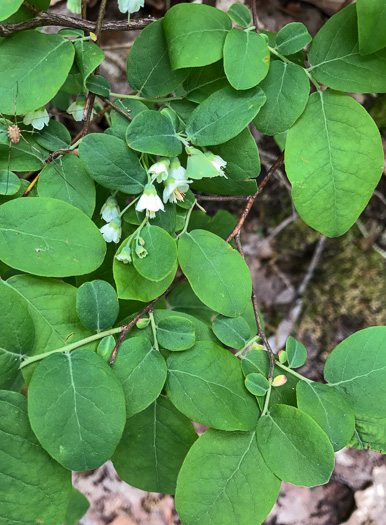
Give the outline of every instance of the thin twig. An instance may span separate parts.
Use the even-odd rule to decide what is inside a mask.
[[[96,23],[85,20],[79,18],[41,11],[38,11],[34,18],[17,23],[9,24],[0,24],[0,37],[8,37],[14,34],[22,31],[39,27],[57,26],[75,28],[90,32],[94,32]],[[100,32],[133,31],[143,29],[151,23],[157,20],[157,18],[151,17],[144,19],[131,20],[129,24],[127,21],[111,21],[103,23]]]
[[[270,178],[277,170],[282,164],[284,160],[284,153],[281,153],[274,163],[268,171],[263,180],[259,183],[258,188],[255,194],[251,195],[248,199],[247,204],[243,212],[231,234],[227,237],[226,241],[228,242],[237,235],[240,231],[254,203],[256,198],[264,187]]]

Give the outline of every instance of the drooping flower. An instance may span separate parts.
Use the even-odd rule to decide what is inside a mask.
[[[77,121],[82,121],[86,100],[84,96],[78,96],[74,102],[68,107],[66,111]]]
[[[131,250],[129,246],[124,246],[119,254],[115,255],[115,258],[119,261],[123,262],[124,264],[128,264],[132,262]]]
[[[122,231],[121,224],[121,220],[119,217],[115,217],[112,221],[100,228],[101,234],[102,232],[103,237],[106,242],[110,242],[119,243],[121,237]]]
[[[123,13],[127,13],[125,12],[132,13],[137,12],[142,7],[144,7],[144,0],[118,0],[118,6],[119,10]]]
[[[204,152],[205,155],[210,161],[217,171],[220,177],[221,176],[226,177],[225,173],[224,169],[225,170],[227,163],[221,156],[213,154],[211,151],[208,150]]]
[[[149,183],[145,186],[144,192],[140,198],[136,206],[136,211],[141,211],[146,210],[146,216],[150,218],[154,218],[156,212],[160,210],[164,211],[164,206],[161,200],[157,194],[156,190],[153,184]]]
[[[26,125],[32,125],[33,129],[42,130],[44,126],[48,125],[50,119],[47,111],[44,106],[36,110],[28,113],[24,117],[22,122]]]
[[[186,179],[185,174],[186,170],[182,167],[178,158],[176,157],[175,157],[170,159],[170,164],[168,172],[168,178],[172,178],[180,180]]]
[[[170,159],[166,158],[164,158],[154,164],[149,168],[148,173],[149,175],[154,176],[156,175],[156,180],[159,184],[160,183],[168,178],[168,169],[170,165]]]
[[[109,222],[116,217],[118,217],[120,213],[120,208],[119,208],[117,200],[112,196],[110,196],[102,207],[100,212],[103,219],[107,222]]]
[[[145,258],[148,254],[147,250],[142,246],[141,245],[137,245],[135,250],[136,254],[140,259]]]
[[[166,204],[167,201],[177,203],[177,201],[183,201],[186,193],[189,189],[189,183],[193,182],[192,180],[188,180],[186,176],[186,171],[180,164],[179,160],[175,157],[171,162],[169,170],[169,178],[164,182],[165,186],[163,194],[163,200]]]
[[[67,9],[71,11],[72,13],[76,14],[80,14],[81,12],[81,0],[67,0]]]

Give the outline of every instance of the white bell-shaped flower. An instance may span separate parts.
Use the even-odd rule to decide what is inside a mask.
[[[186,194],[189,189],[189,183],[192,183],[194,181],[186,179],[184,168],[180,168],[184,171],[179,173],[180,178],[169,177],[165,182],[165,187],[163,193],[163,200],[166,204],[167,201],[176,203],[183,201]]]
[[[103,219],[107,222],[109,222],[116,217],[118,217],[120,213],[120,208],[119,208],[117,200],[112,196],[110,196],[102,207],[100,212]]]
[[[67,0],[67,9],[71,11],[72,13],[76,14],[80,14],[81,12],[81,0]]]
[[[220,177],[221,176],[226,177],[225,173],[224,169],[225,170],[227,163],[221,156],[213,154],[210,150],[204,152],[205,155],[210,161],[217,171]]]
[[[137,12],[142,7],[144,7],[144,0],[118,0],[118,6],[119,10],[123,13],[127,13],[125,12],[132,13]]]
[[[110,242],[119,243],[121,237],[122,231],[121,224],[121,220],[119,217],[115,217],[112,221],[100,228],[102,234],[105,241],[109,243]]]
[[[66,111],[77,121],[82,121],[86,100],[84,96],[78,96],[75,102],[74,102],[68,107]]]
[[[44,126],[48,125],[50,119],[49,115],[44,106],[36,110],[28,113],[24,117],[22,122],[26,125],[32,125],[33,129],[42,130]]]
[[[146,216],[150,218],[154,218],[156,212],[160,210],[164,211],[164,206],[161,200],[157,194],[156,190],[153,184],[150,183],[145,186],[144,192],[140,198],[136,206],[136,211],[141,211],[146,210]]]
[[[131,250],[129,246],[124,246],[119,254],[115,255],[115,258],[119,261],[123,262],[124,264],[128,264],[132,262],[132,259]]]
[[[156,176],[156,180],[159,184],[168,178],[168,169],[170,165],[170,159],[166,158],[162,159],[151,166],[148,171],[148,174],[152,176]]]

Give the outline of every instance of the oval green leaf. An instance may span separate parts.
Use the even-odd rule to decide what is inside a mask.
[[[222,11],[210,6],[199,4],[190,4],[185,3],[176,5],[167,11],[163,21],[163,25],[172,69],[203,66],[220,60],[223,55],[223,47],[226,35],[232,26],[230,18]]]
[[[57,525],[63,522],[70,498],[71,484],[71,473],[53,460],[40,445],[30,427],[27,411],[27,399],[20,393],[0,391],[0,425],[2,466],[0,476],[0,488],[3,498],[1,509],[1,518],[4,524],[29,523],[43,523],[47,525]]]
[[[249,10],[246,5],[239,3],[235,3],[229,8],[227,12],[229,17],[240,26],[246,28],[251,24],[251,14]]]
[[[129,418],[135,414],[142,411],[155,401],[160,394],[165,383],[167,373],[167,369],[165,361],[161,353],[154,349],[149,340],[143,337],[133,337],[123,342],[120,347],[114,362],[112,369],[122,384],[126,403],[126,417]]]
[[[95,280],[81,285],[77,292],[76,307],[77,313],[84,326],[90,330],[95,331],[105,330],[113,325],[117,318],[119,311],[119,305],[117,295],[115,290],[108,282],[101,280]]]
[[[91,92],[101,96],[106,97],[110,96],[111,89],[110,84],[106,78],[100,75],[92,75],[91,77],[87,78],[86,82],[86,86]]]
[[[59,122],[51,118],[49,122],[43,129],[34,135],[34,137],[37,143],[44,148],[50,151],[55,151],[61,149],[65,149],[69,147],[71,143],[71,136],[69,132],[65,126]]]
[[[350,96],[329,90],[312,94],[304,112],[288,133],[285,152],[286,171],[292,186],[292,197],[297,210],[304,221],[310,226],[330,237],[342,236],[354,223],[367,204],[380,178],[383,168],[383,149],[378,129],[374,122],[363,107]],[[308,137],[307,143],[303,138]]]
[[[257,425],[257,440],[258,446],[269,468],[282,480],[297,485],[311,487],[323,484],[329,480],[334,467],[334,451],[327,435],[311,417],[298,409],[287,405],[275,405],[268,414],[260,418]]]
[[[187,319],[182,319],[176,316],[171,316],[160,320],[157,326],[157,339],[160,345],[165,348],[172,351],[182,351],[190,348],[194,345],[196,340],[195,335],[195,328],[193,323]]]
[[[286,352],[289,368],[297,368],[303,366],[306,360],[307,356],[307,351],[303,344],[299,341],[295,340],[291,335],[287,340],[286,345]]]
[[[379,326],[365,329],[357,332],[340,343],[333,351],[327,359],[324,371],[324,376],[327,382],[338,389],[348,401],[356,413],[376,417],[386,417],[386,405],[384,401],[386,392],[386,327]]]
[[[250,525],[256,525],[263,522],[270,511],[278,496],[280,485],[280,481],[266,465],[257,446],[255,432],[225,432],[209,429],[198,439],[189,452],[184,462],[177,480],[176,501],[177,510],[184,525],[205,525],[212,524],[233,525],[237,524]]]
[[[0,44],[0,71],[7,71],[7,75],[2,75],[0,82],[0,112],[11,115],[15,113],[15,100],[17,114],[24,114],[35,110],[45,105],[54,97],[66,79],[72,65],[74,57],[74,48],[71,42],[58,35],[46,34],[33,30],[21,32],[9,38],[3,40]],[[10,63],[18,67],[9,68]]]
[[[178,256],[180,265],[194,292],[202,302],[212,309],[226,316],[236,317],[242,313],[249,301],[252,291],[251,274],[241,255],[222,239],[216,235],[204,230],[193,230],[192,232],[182,235],[178,244]]]
[[[211,95],[193,111],[187,123],[186,132],[188,136],[188,140],[199,146],[214,145],[224,143],[239,134],[254,118],[265,102],[266,98],[264,93],[257,85],[256,87],[240,92],[230,87],[226,87],[217,91]]]
[[[174,494],[178,473],[185,457],[191,446],[198,437],[192,424],[187,417],[180,413],[166,397],[161,396],[144,411],[127,420],[126,426],[120,443],[112,459],[114,467],[122,480],[131,485],[147,491]]]
[[[341,449],[348,444],[354,433],[355,427],[355,421],[354,412],[344,397],[335,388],[325,384],[314,382],[304,381],[300,381],[297,385],[297,394],[298,408],[313,418],[316,423],[322,428],[329,438],[335,452]]]
[[[264,396],[269,388],[269,383],[266,377],[259,373],[252,373],[247,375],[245,379],[245,385],[249,392],[256,396]]]
[[[2,205],[0,209],[0,260],[15,268],[32,274],[56,277],[62,277],[86,274],[96,269],[102,264],[106,250],[106,246],[102,236],[93,222],[82,212],[76,208],[60,200],[48,198],[28,198],[12,200]]]
[[[213,332],[222,343],[234,349],[242,349],[246,344],[250,338],[250,329],[246,320],[241,316],[233,318],[230,318],[220,315],[214,321],[212,325]]]
[[[11,171],[5,170],[0,170],[0,195],[13,195],[17,193],[20,188],[21,184],[19,177]]]
[[[51,355],[41,362],[35,372],[29,385],[28,410],[31,425],[39,441],[49,454],[65,467],[71,470],[82,471],[97,468],[110,458],[119,442],[125,425],[125,400],[121,384],[108,365],[101,357],[91,351],[77,350],[72,353]]]
[[[134,195],[142,192],[146,181],[146,175],[145,171],[139,162],[137,155],[126,146],[123,141],[115,137],[104,134],[90,134],[85,137],[79,148],[79,155],[90,176],[98,183],[107,188],[114,190],[118,190],[128,194]]]
[[[217,429],[228,430],[252,430],[256,424],[258,416],[258,407],[255,399],[245,388],[239,360],[228,351],[211,342],[197,342],[194,347],[183,352],[176,352],[167,357],[168,375],[165,388],[170,399],[177,409],[193,420]]]
[[[254,31],[246,31],[234,28],[230,31],[226,38],[224,46],[224,69],[229,82],[234,89],[239,90],[247,90],[259,84],[266,76],[268,72],[270,61],[270,53],[265,39]]]
[[[303,49],[307,45],[311,42],[312,38],[304,24],[300,22],[293,22],[286,25],[280,30],[276,36],[276,47],[278,52],[284,55],[289,55],[294,54]]]

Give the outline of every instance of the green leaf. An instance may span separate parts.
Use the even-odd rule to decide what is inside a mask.
[[[264,396],[269,388],[269,383],[266,377],[259,373],[251,373],[246,376],[245,381],[245,385],[249,392],[256,396]]]
[[[41,131],[34,136],[37,143],[44,148],[50,151],[55,151],[61,149],[65,149],[69,147],[71,143],[71,136],[69,132],[65,126],[59,122],[51,118],[48,125],[44,127]]]
[[[224,344],[235,349],[242,349],[250,338],[250,329],[246,320],[241,316],[233,318],[230,318],[220,315],[213,322],[212,328],[217,338]]]
[[[384,3],[377,0],[357,0],[356,7],[358,22],[359,48],[362,55],[367,55],[378,51],[386,46],[386,34],[384,30],[386,23],[386,6]]]
[[[115,347],[116,343],[114,336],[110,335],[105,337],[99,342],[97,349],[97,354],[101,356],[105,362],[109,362],[110,358]]]
[[[299,341],[295,340],[292,336],[289,336],[286,343],[286,349],[288,364],[289,368],[298,368],[304,365],[307,357],[307,351],[303,344]]]
[[[61,29],[57,32],[62,36],[72,38],[84,37],[84,32],[82,29],[70,28],[64,28],[62,29]]]
[[[145,171],[139,162],[137,155],[126,146],[120,139],[104,134],[90,134],[84,138],[79,148],[79,155],[90,176],[98,183],[107,188],[114,190],[118,190],[128,194],[134,195],[142,192],[146,181],[146,175]]]
[[[216,91],[228,85],[228,81],[227,81],[223,66],[223,61],[221,60],[212,64],[198,68],[192,69],[183,84],[183,87],[187,94],[187,99],[199,103],[205,100],[210,95]]]
[[[176,5],[167,11],[163,21],[163,25],[172,69],[203,66],[221,60],[223,53],[223,47],[226,35],[233,25],[227,15],[218,9],[210,6],[199,4],[189,4],[185,3]]]
[[[379,418],[366,416],[355,416],[355,431],[348,446],[362,450],[367,449],[383,453],[384,454],[386,450],[386,417]]]
[[[200,146],[214,145],[224,143],[239,134],[255,117],[266,99],[265,94],[258,86],[247,90],[239,92],[230,87],[226,87],[212,94],[192,112],[187,124],[186,132],[188,136],[188,140]]]
[[[263,80],[268,72],[270,61],[270,53],[265,39],[254,31],[246,31],[234,28],[227,35],[224,46],[224,67],[226,75],[232,87],[238,90],[246,90],[255,86]]]
[[[170,157],[177,156],[182,152],[182,145],[176,134],[170,119],[161,113],[154,111],[147,111],[139,114],[134,118],[127,130],[126,137],[127,144],[133,149],[142,152],[149,153],[155,155]]]
[[[176,506],[182,521],[185,525],[202,525],[213,524],[232,525],[236,524],[255,525],[262,522],[270,511],[278,496],[280,485],[280,481],[270,470],[265,463],[257,446],[255,432],[222,432],[217,430],[209,429],[198,439],[189,452],[184,462],[178,477],[176,496]]]
[[[311,42],[312,38],[304,24],[299,22],[294,22],[286,25],[280,30],[276,36],[276,48],[279,53],[283,55],[290,55],[302,50],[303,48]]]
[[[0,280],[0,309],[2,313],[0,317],[0,385],[13,377],[17,372],[23,356],[29,353],[33,348],[35,336],[35,326],[26,306],[15,291],[10,287],[4,281]]]
[[[114,257],[113,267],[114,279],[117,286],[118,298],[123,299],[140,300],[138,301],[148,302],[162,294],[172,282],[175,276],[177,269],[177,262],[174,266],[172,270],[165,278],[160,281],[153,281],[146,278],[137,271],[133,264],[124,264],[123,262],[119,261]],[[128,239],[125,239],[120,246],[117,252],[117,256],[125,245]]]
[[[28,413],[32,427],[39,441],[49,454],[65,467],[71,470],[82,471],[97,468],[110,458],[120,440],[125,423],[125,400],[120,382],[108,365],[95,353],[83,350],[77,350],[72,353],[51,355],[43,360],[37,368],[30,382],[28,396]]]
[[[33,30],[21,32],[7,39],[0,43],[0,71],[7,71],[7,75],[2,75],[0,82],[0,112],[7,114],[14,114],[16,101],[17,114],[24,114],[35,110],[45,105],[54,97],[66,79],[73,62],[74,54],[74,49],[71,42],[58,35],[46,34]],[[12,69],[8,66],[13,63]]]
[[[136,270],[144,277],[152,281],[162,281],[171,273],[177,262],[177,252],[176,243],[166,231],[156,226],[148,225],[141,230],[141,237],[145,242],[144,247],[148,253],[147,257],[140,258],[133,252],[133,263]]]
[[[176,316],[171,316],[159,321],[157,328],[157,339],[160,345],[165,348],[172,351],[182,351],[190,348],[194,345],[196,340],[195,335],[195,328],[193,323],[187,319],[182,319]]]
[[[265,461],[270,469],[282,480],[297,485],[311,487],[325,483],[329,480],[334,467],[334,452],[331,444],[326,434],[311,417],[296,408],[286,405],[275,405],[268,414],[260,418],[257,425],[257,443]]]
[[[163,30],[163,20],[159,19],[143,29],[135,40],[133,45],[130,50],[127,62],[127,79],[132,89],[137,91],[145,97],[162,97],[172,92],[181,84],[188,74],[188,70],[173,71],[170,64],[166,42]]]
[[[94,211],[96,198],[94,182],[90,177],[83,164],[79,158],[73,155],[68,154],[61,157],[54,162],[49,164],[41,171],[37,188],[40,197],[51,197],[68,203],[84,212],[87,216],[91,217]]]
[[[52,459],[40,445],[31,429],[28,419],[27,410],[27,400],[25,396],[14,392],[0,391],[0,456],[2,466],[0,476],[0,489],[3,496],[1,511],[2,522],[9,525],[19,523],[29,524],[42,523],[46,525],[57,525],[63,522],[70,497],[71,485],[71,474]]]
[[[86,79],[86,85],[87,89],[96,94],[101,96],[106,97],[110,96],[111,89],[109,81],[104,77],[100,75],[93,75]]]
[[[168,296],[169,307],[171,310],[181,312],[192,315],[196,318],[206,323],[210,323],[211,319],[215,313],[209,308],[195,295],[188,282],[183,282],[173,289]]]
[[[196,229],[206,230],[215,234],[225,240],[235,226],[237,221],[233,215],[226,210],[219,209],[214,217],[210,217],[200,210],[194,211],[189,222],[188,230],[189,232]]]
[[[101,48],[96,44],[92,42],[80,40],[74,40],[75,54],[75,59],[82,77],[83,85],[85,89],[86,85],[86,80],[91,74],[101,63],[104,59],[105,55]]]
[[[234,3],[236,4],[231,5],[227,12],[229,17],[240,26],[246,28],[251,24],[251,14],[248,8],[244,4],[238,3]]]
[[[300,381],[297,385],[297,394],[298,408],[313,418],[316,423],[322,428],[329,438],[335,452],[341,449],[348,444],[354,432],[355,426],[355,422],[354,411],[344,397],[333,387],[321,383],[304,381]]]
[[[252,286],[250,271],[240,254],[227,243],[215,234],[202,230],[193,230],[192,232],[186,233],[180,237],[178,245],[178,257],[181,268],[188,280],[195,294],[210,308],[226,316],[236,317],[242,313],[250,299]]]
[[[122,342],[112,368],[122,385],[125,397],[126,405],[126,417],[129,418],[135,414],[142,411],[155,401],[160,394],[165,383],[167,372],[166,363],[160,352],[156,351],[148,340],[143,337],[134,337]]]
[[[95,281],[85,283],[78,289],[76,303],[76,307],[77,313],[83,325],[90,330],[97,331],[105,330],[113,325],[117,318],[119,311],[119,305],[117,295],[114,288],[108,283],[102,280],[93,280]]]
[[[233,354],[211,342],[197,342],[194,347],[183,352],[175,352],[167,358],[168,374],[165,388],[170,399],[177,409],[193,420],[221,430],[252,430],[256,424],[258,416],[258,408],[255,398],[249,394],[244,385],[240,362]]]
[[[90,336],[92,332],[84,328],[76,313],[76,299],[77,289],[71,285],[55,279],[37,277],[30,275],[16,275],[7,280],[7,285],[15,291],[26,306],[35,326],[35,339],[33,347],[29,355],[35,355],[59,348]],[[24,377],[28,381],[37,365],[30,365],[22,370]]]
[[[42,169],[45,160],[48,156],[48,152],[42,149],[32,137],[28,136],[26,143],[23,139],[17,145],[13,144],[10,149],[8,136],[6,133],[7,127],[0,123],[0,169],[8,171],[29,171]]]
[[[196,439],[197,435],[192,424],[187,417],[180,413],[166,397],[161,396],[144,411],[127,420],[126,426],[120,443],[112,459],[115,468],[120,478],[129,484],[147,491],[160,492],[167,494],[174,494],[176,485],[177,476],[187,452]]]
[[[21,184],[19,177],[14,173],[7,170],[0,170],[0,195],[13,195],[19,191]]]
[[[42,197],[38,198],[18,199],[7,202],[0,207],[0,260],[15,268],[32,274],[56,277],[62,277],[85,274],[94,270],[102,263],[106,250],[106,246],[102,236],[93,222],[82,212],[76,208],[60,200]]]
[[[325,380],[332,386],[336,387],[344,396],[357,414],[363,414],[367,417],[373,417],[377,418],[386,416],[386,406],[384,402],[386,390],[386,326],[377,326],[358,331],[340,343],[333,351],[327,359],[324,371]]]
[[[17,11],[23,2],[23,0],[7,0],[0,5],[0,21],[7,19],[10,16]]]
[[[297,210],[304,221],[310,226],[330,237],[342,236],[352,226],[365,207],[377,185],[383,169],[383,150],[378,129],[374,122],[363,107],[350,96],[332,91],[313,93],[302,116],[288,132],[285,153],[286,171],[292,186],[292,197]],[[309,138],[305,143],[304,137]]]
[[[263,350],[250,350],[242,358],[242,369],[245,376],[247,376],[253,373],[261,374],[265,377],[268,377],[270,366],[269,354]],[[298,382],[297,378],[291,374],[287,374],[287,382],[279,388],[272,388],[269,404],[269,407],[273,407],[274,405],[281,404],[296,406],[296,386]],[[275,365],[274,370],[274,378],[283,374],[283,370]],[[258,399],[261,410],[263,407],[263,401]]]
[[[285,131],[291,127],[303,112],[306,106],[308,100],[310,88],[309,81],[304,69],[300,66],[295,64],[278,61],[272,61],[268,74],[260,85],[267,98],[266,102],[252,122],[260,132],[269,135],[273,135]]]
[[[356,4],[353,4],[333,15],[319,31],[312,42],[308,55],[308,59],[311,66],[311,73],[316,80],[334,89],[350,92],[369,93],[386,93],[386,48],[370,55],[361,56],[359,48]]]
[[[72,487],[71,493],[70,500],[64,520],[64,525],[77,525],[80,520],[86,513],[90,505],[88,499],[78,490]]]

